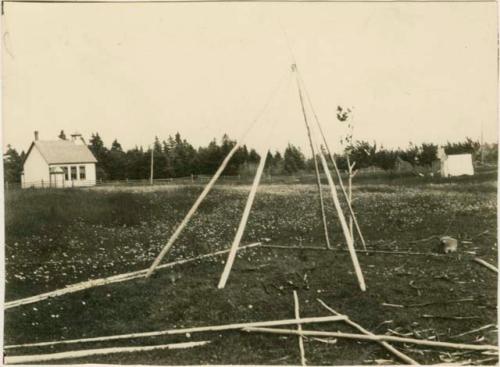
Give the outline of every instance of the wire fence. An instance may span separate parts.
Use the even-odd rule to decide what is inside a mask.
[[[162,186],[193,185],[202,185],[207,183],[213,177],[209,175],[191,175],[193,176],[170,178],[164,178],[151,180],[149,179],[133,179],[111,180],[104,180],[100,179],[96,180],[72,180],[53,182],[55,181],[41,180],[18,183],[5,182],[4,186],[6,190],[20,189],[21,188],[44,189],[63,188],[70,189],[75,188],[104,187],[149,186]],[[315,174],[287,175],[277,175],[265,174],[260,181],[263,183],[311,183],[315,182]],[[227,175],[225,176],[220,176],[217,182],[223,184],[243,185],[250,184],[253,180],[253,176],[247,175]],[[322,173],[322,178],[326,182],[326,176]]]

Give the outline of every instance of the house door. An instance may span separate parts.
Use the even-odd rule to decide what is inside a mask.
[[[49,187],[53,188],[57,188],[64,187],[64,175],[61,171],[61,173],[54,173],[50,174],[50,185]]]

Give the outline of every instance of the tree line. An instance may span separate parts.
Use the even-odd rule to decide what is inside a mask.
[[[98,161],[96,174],[98,180],[144,179],[150,178],[151,154],[154,158],[153,173],[155,179],[185,177],[193,175],[212,175],[237,143],[224,134],[220,141],[214,139],[206,146],[195,148],[178,133],[161,141],[157,136],[151,148],[137,147],[125,151],[116,138],[108,149],[98,133],[93,133],[87,145]],[[419,145],[411,144],[405,149],[387,149],[374,143],[363,141],[350,141],[342,154],[335,156],[340,169],[347,169],[345,154],[349,154],[350,160],[356,162],[357,168],[376,167],[386,170],[395,170],[398,161],[404,161],[413,166],[429,166],[435,161],[438,148],[437,144],[425,143]],[[313,158],[306,157],[299,147],[289,144],[283,151],[269,152],[266,161],[266,173],[273,175],[289,175],[301,172],[311,173],[314,169]],[[444,147],[446,154],[472,153],[476,160],[483,158],[487,162],[497,162],[498,144],[484,144],[482,151],[479,142],[467,138],[464,142],[448,142]],[[252,175],[260,159],[259,153],[243,144],[236,151],[223,173],[225,175]],[[20,182],[23,164],[26,154],[23,150],[20,154],[13,146],[8,145],[4,158],[4,182]],[[59,137],[64,140],[65,136],[62,131]]]
[[[423,143],[419,145],[410,143],[408,147],[404,149],[387,149],[382,146],[378,146],[376,142],[371,144],[366,141],[356,141],[348,145],[345,149],[345,153],[348,153],[351,161],[355,161],[357,168],[376,167],[386,170],[392,170],[397,168],[397,163],[402,161],[411,164],[411,166],[431,166],[437,159],[437,155],[439,146],[432,143]],[[482,144],[467,137],[464,141],[458,142],[448,142],[442,146],[446,154],[458,154],[471,153],[474,161],[482,161],[492,163],[496,163],[498,158],[498,143],[480,145]],[[345,156],[339,156],[338,161],[339,167],[343,168],[347,167]]]

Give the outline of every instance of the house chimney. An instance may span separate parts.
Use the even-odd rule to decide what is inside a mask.
[[[37,141],[39,140],[39,133],[38,131],[34,131],[34,140]]]
[[[78,145],[85,144],[85,143],[82,136],[79,132],[73,132],[75,133],[71,134],[71,138],[72,142]]]

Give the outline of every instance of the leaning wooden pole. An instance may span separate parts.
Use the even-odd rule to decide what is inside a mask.
[[[366,243],[362,234],[360,227],[353,209],[351,204],[348,198],[348,195],[342,180],[341,175],[333,155],[331,152],[327,141],[317,115],[312,105],[312,103],[306,88],[306,96],[311,107],[313,115],[321,135],[323,143],[332,162],[337,176],[339,180],[339,184],[341,188],[342,192],[347,203],[350,214],[352,217],[358,234],[362,244],[365,251],[366,249]],[[304,84],[303,80],[301,84]],[[299,77],[301,79],[300,74]]]
[[[316,182],[319,194],[319,199],[322,219],[325,237],[326,244],[327,248],[332,249],[330,242],[328,232],[328,227],[326,217],[320,176],[319,167],[316,154],[312,140],[311,134],[310,127],[305,109],[304,102],[299,80],[297,73],[296,65],[294,64],[292,67],[292,71],[296,72],[296,79],[299,97],[301,105],[304,120],[306,128],[311,151],[315,168]]]
[[[239,143],[236,143],[232,150],[228,154],[212,178],[206,186],[189,211],[177,228],[167,243],[163,248],[160,253],[154,261],[145,276],[147,278],[152,274],[163,258],[175,242],[187,224],[211,189],[226,167],[232,157],[239,147]]]
[[[343,212],[338,198],[336,188],[334,183],[325,158],[323,152],[320,147],[319,151],[321,162],[329,184],[332,197],[341,225],[347,244],[348,248],[359,284],[361,290],[365,292],[366,288],[364,279],[354,246],[352,237],[350,235],[349,229]]]
[[[238,250],[249,216],[261,178],[262,174],[264,170],[266,159],[268,154],[268,150],[267,148],[261,157],[247,201],[234,239],[222,274],[219,282],[218,287],[220,289],[224,288],[226,284],[228,278]]]
[[[353,206],[352,205],[353,198],[352,197],[352,180],[354,176],[353,171],[354,165],[355,167],[355,161],[351,164],[348,153],[347,155],[348,175],[348,197],[349,205]],[[352,237],[354,242],[353,220],[353,216],[351,214],[349,217],[349,228],[351,236]]]
[[[320,127],[321,134],[324,144],[330,159],[333,164],[336,173],[339,180],[339,185],[343,193],[346,198],[347,205],[354,223],[358,234],[362,244],[364,250],[367,250],[366,243],[361,231],[360,227],[353,209],[352,208],[351,202],[349,199],[342,181],[340,172],[337,165],[333,155],[328,147],[326,140]]]

